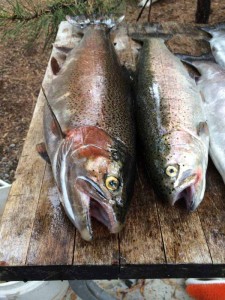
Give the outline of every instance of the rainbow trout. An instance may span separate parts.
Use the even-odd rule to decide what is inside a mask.
[[[61,201],[68,216],[80,233],[83,239],[88,241],[92,239],[91,216],[107,226],[112,233],[118,233],[123,226],[130,201],[134,181],[135,157],[135,144],[132,103],[130,93],[130,83],[119,62],[113,45],[110,40],[109,28],[115,25],[111,20],[94,21],[88,20],[78,23],[79,19],[75,19],[75,25],[83,32],[83,36],[78,46],[69,52],[65,61],[60,70],[55,58],[52,58],[53,73],[57,73],[47,94],[43,120],[45,144],[38,147],[42,156],[48,157],[51,164],[54,177],[61,197]]]
[[[194,81],[189,75],[182,63],[167,49],[162,38],[151,38],[144,41],[139,59],[137,81],[137,101],[136,105],[139,134],[143,148],[142,153],[145,158],[148,172],[158,192],[172,204],[173,206],[178,199],[184,198],[189,211],[195,210],[203,198],[205,189],[206,179],[206,172],[208,160],[208,133],[206,121],[203,111],[201,98]]]

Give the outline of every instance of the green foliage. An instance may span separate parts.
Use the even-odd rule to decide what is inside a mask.
[[[65,20],[66,15],[70,15],[74,16],[83,14],[88,15],[92,14],[105,15],[113,13],[117,14],[124,10],[124,1],[114,0],[47,0],[44,2],[38,2],[41,0],[4,0],[3,4],[0,4],[0,21],[1,37],[3,38],[14,38],[12,39],[20,38],[21,34],[26,33],[27,44],[28,48],[38,41],[39,37],[43,35],[45,36],[44,48],[54,40],[59,25],[61,21]]]

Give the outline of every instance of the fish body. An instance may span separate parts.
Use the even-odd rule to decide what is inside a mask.
[[[120,64],[113,46],[110,40],[109,29],[103,24],[92,24],[85,28],[83,37],[78,46],[69,52],[64,63],[53,80],[50,88],[47,93],[43,119],[46,150],[52,166],[53,173],[61,198],[62,203],[68,216],[79,231],[83,239],[92,240],[91,215],[107,226],[111,232],[116,233],[122,229],[131,197],[134,177],[135,150],[133,116],[129,81]]]
[[[209,135],[210,139],[209,148],[209,153],[217,169],[225,182],[225,166],[224,162],[225,152],[225,90],[225,70],[217,64],[213,62],[205,61],[199,61],[197,60],[190,63],[198,70],[201,75],[197,81],[197,85],[200,91],[203,98],[203,103],[209,129]]]
[[[159,38],[151,38],[145,40],[139,57],[137,81],[137,98],[136,105],[138,128],[140,138],[148,172],[157,190],[173,205],[179,198],[185,198],[186,205],[188,210],[194,210],[203,199],[205,188],[205,178],[208,159],[208,132],[205,118],[202,107],[202,101],[194,81],[189,75],[182,63],[168,49],[165,45],[163,40]]]
[[[216,62],[222,67],[225,68],[225,28],[203,28],[201,29],[209,33],[212,37],[209,41],[212,53],[214,57]]]

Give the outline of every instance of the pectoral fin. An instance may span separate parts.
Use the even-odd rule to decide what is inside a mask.
[[[45,143],[41,142],[43,143],[40,143],[36,145],[36,149],[39,154],[47,163],[51,164],[51,162],[47,152]]]

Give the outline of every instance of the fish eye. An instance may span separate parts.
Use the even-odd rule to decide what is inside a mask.
[[[170,177],[175,177],[177,175],[178,171],[178,169],[176,167],[172,166],[168,166],[166,169],[166,174]]]
[[[116,177],[112,176],[108,176],[105,181],[106,188],[111,191],[115,191],[118,190],[120,184],[118,179]]]

